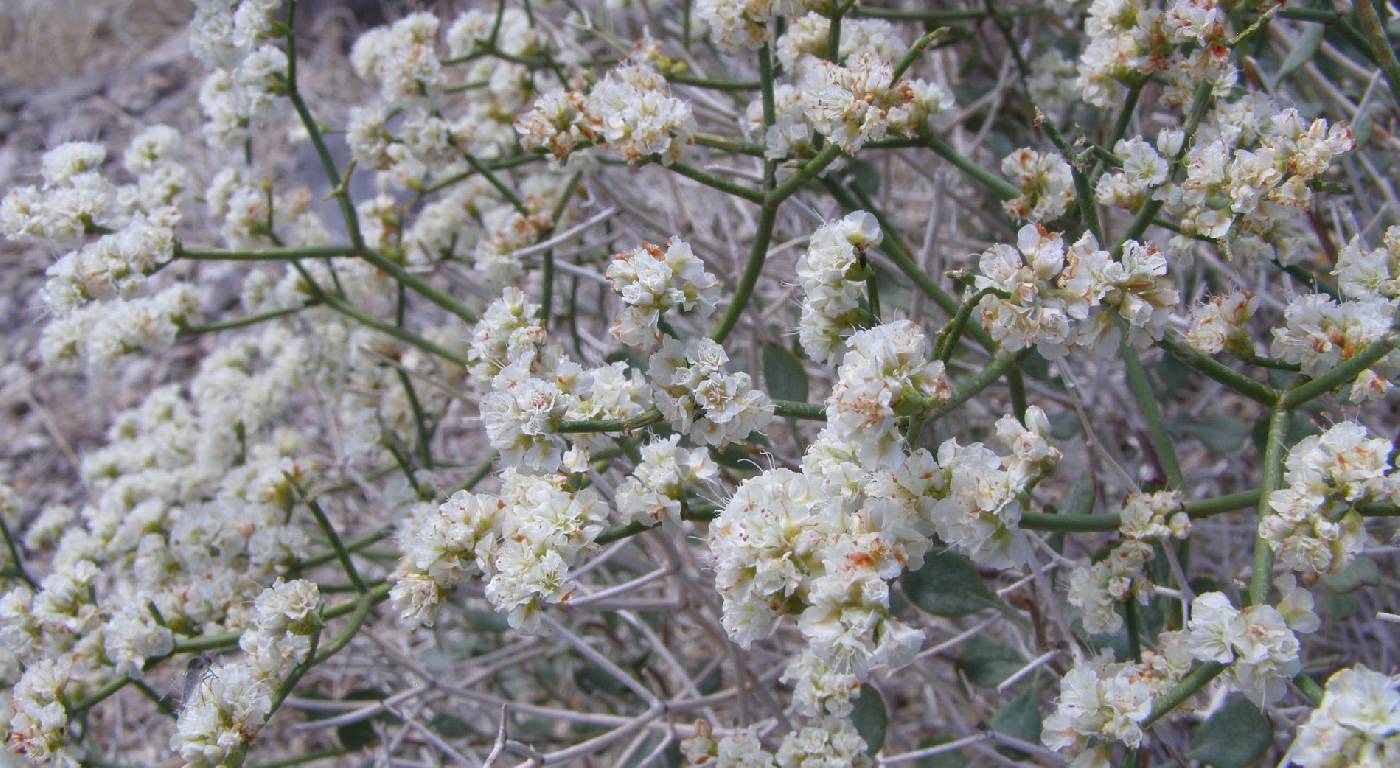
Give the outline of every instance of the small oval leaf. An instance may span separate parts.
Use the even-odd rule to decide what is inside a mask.
[[[863,685],[860,693],[854,703],[854,708],[851,714],[852,722],[857,732],[866,743],[866,749],[869,754],[875,754],[882,748],[885,738],[888,717],[885,703],[879,692],[869,685]]]
[[[1273,743],[1273,729],[1269,720],[1250,700],[1235,694],[1199,728],[1192,740],[1188,756],[1214,768],[1244,768],[1254,763]]]
[[[971,561],[962,555],[950,550],[939,553],[930,552],[926,557],[923,567],[904,576],[903,585],[906,595],[916,606],[933,615],[955,617],[966,615],[990,608],[1000,608],[1000,603],[979,577]]]
[[[804,402],[808,399],[809,388],[808,377],[800,359],[791,351],[784,347],[774,344],[764,344],[762,351],[762,360],[765,381],[770,396],[777,399]]]

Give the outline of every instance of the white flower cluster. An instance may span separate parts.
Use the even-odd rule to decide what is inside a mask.
[[[538,630],[542,604],[566,602],[575,589],[568,572],[602,530],[608,507],[594,489],[568,490],[563,476],[522,474],[509,467],[501,474],[501,492],[496,495],[458,491],[440,506],[421,505],[399,532],[404,555],[394,575],[391,598],[403,622],[411,626],[432,625],[443,601],[467,576],[479,573],[486,582],[485,596],[496,610],[506,613],[510,626],[527,631]]]
[[[748,372],[726,372],[729,357],[721,345],[707,338],[694,338],[684,342],[667,337],[649,358],[649,370],[655,406],[676,431],[689,436],[697,445],[721,447],[731,442],[742,441],[755,431],[762,430],[773,419],[773,404],[766,394],[754,388]]]
[[[1160,4],[1151,0],[1094,0],[1090,5],[1085,25],[1086,45],[1080,57],[1077,85],[1085,101],[1102,109],[1116,106],[1126,96],[1126,85],[1154,75],[1166,80],[1165,100],[1176,105],[1188,100],[1198,84],[1208,84],[1215,93],[1223,94],[1234,85],[1238,76],[1227,45],[1230,28],[1225,9],[1213,0],[1166,0]]]
[[[859,274],[864,250],[880,243],[882,237],[878,221],[868,212],[856,211],[838,220],[826,222],[811,235],[807,250],[797,263],[797,276],[804,293],[799,326],[799,340],[807,355],[820,363],[830,362],[842,347],[845,340],[859,325],[863,275]]]
[[[641,461],[616,491],[616,507],[622,523],[641,522],[649,525],[664,522],[679,525],[685,506],[684,492],[686,488],[697,484],[714,482],[718,477],[718,468],[705,450],[679,447],[680,435],[673,435],[668,438],[655,440],[640,448]]]
[[[1189,518],[1181,508],[1180,492],[1157,492],[1151,494],[1133,493],[1124,503],[1120,516],[1123,541],[1092,563],[1079,562],[1070,573],[1067,582],[1067,601],[1081,611],[1084,630],[1096,634],[1115,633],[1123,627],[1123,620],[1117,610],[1118,605],[1134,598],[1145,605],[1153,595],[1153,586],[1146,572],[1146,565],[1154,559],[1154,542],[1187,538],[1191,526]]]
[[[795,73],[799,81],[807,69],[817,66],[817,62],[827,57],[830,38],[830,20],[819,13],[813,12],[789,20],[788,29],[776,40],[775,55],[786,72]],[[841,34],[837,56],[838,60],[849,60],[863,53],[868,53],[887,61],[896,61],[907,51],[908,45],[898,27],[887,20],[846,17],[842,19]]]
[[[814,720],[791,731],[784,736],[775,754],[764,749],[758,735],[752,727],[734,731],[716,739],[707,725],[694,736],[682,742],[681,747],[686,768],[867,768],[875,763],[866,751],[866,744],[848,719],[827,717]]]
[[[1363,247],[1359,238],[1354,238],[1338,253],[1337,262],[1332,274],[1337,277],[1339,289],[1347,299],[1363,299],[1380,298],[1392,301],[1400,299],[1400,226],[1392,226],[1385,231],[1382,247],[1369,250]]]
[[[934,122],[953,107],[953,96],[940,85],[921,80],[894,79],[894,66],[874,52],[863,51],[856,54],[844,65],[821,59],[804,71],[799,100],[812,129],[848,153],[854,152],[869,142],[882,140],[891,133],[909,136],[926,134]]]
[[[952,393],[942,361],[929,361],[925,336],[917,325],[907,320],[899,320],[855,333],[847,341],[848,349],[837,371],[837,380],[826,403],[828,429],[832,438],[855,447],[861,465],[872,468],[891,468],[899,465],[905,454],[905,440],[896,428],[896,418],[927,410],[948,399]]]
[[[897,421],[930,410],[949,396],[941,363],[930,363],[924,355],[925,339],[914,324],[902,320],[852,335],[827,407],[828,424],[804,456],[801,473],[775,468],[743,482],[710,529],[710,551],[723,601],[722,621],[730,636],[744,647],[771,634],[784,614],[794,614],[807,646],[789,662],[783,679],[794,685],[794,708],[807,717],[848,714],[852,696],[873,669],[907,664],[922,642],[922,635],[889,614],[888,582],[922,563],[935,535],[987,566],[1000,567],[1022,562],[1027,545],[1017,527],[1024,492],[1059,459],[1045,439],[1049,425],[1039,408],[1028,409],[1026,428],[1010,416],[997,423],[998,439],[1012,451],[1003,457],[977,443],[965,447],[948,439],[935,457],[924,449],[910,453]]]
[[[807,7],[815,7],[820,4],[814,0],[698,0],[694,9],[695,18],[709,31],[710,38],[722,49],[728,51],[751,50],[772,41],[776,19],[780,15],[791,16]]]
[[[1303,768],[1343,768],[1393,765],[1400,761],[1400,676],[1388,676],[1359,664],[1336,672],[1327,681],[1321,703],[1300,726],[1286,759]]]
[[[681,159],[697,129],[690,102],[671,96],[666,79],[643,59],[627,62],[611,70],[585,94],[573,91],[549,91],[537,98],[530,110],[517,119],[516,128],[524,147],[549,151],[558,162],[569,159],[576,147],[585,142],[607,147],[629,162],[637,162],[657,155],[665,164]]]
[[[1285,311],[1283,326],[1272,329],[1271,354],[1284,361],[1300,365],[1303,373],[1313,377],[1320,376],[1391,333],[1397,308],[1392,301],[1375,297],[1338,301],[1325,294],[1304,294],[1290,302]],[[1390,381],[1400,374],[1400,354],[1393,352],[1356,376],[1349,391],[1350,399],[1357,402],[1383,398],[1394,385]]]
[[[1033,345],[1049,360],[1064,357],[1070,345],[1084,345],[1103,355],[1115,352],[1122,338],[1119,320],[1128,330],[1130,343],[1142,348],[1161,337],[1172,310],[1181,299],[1166,275],[1166,258],[1154,246],[1134,241],[1124,242],[1120,258],[1114,260],[1088,232],[1066,250],[1061,236],[1032,223],[1019,229],[1016,247],[998,242],[982,253],[971,291],[986,291],[978,305],[981,322],[988,333],[1008,350],[1014,351]],[[1091,312],[1099,306],[1105,311]]]
[[[1233,354],[1249,360],[1254,356],[1254,346],[1248,330],[1248,323],[1253,317],[1258,305],[1258,298],[1246,291],[1236,291],[1210,298],[1193,307],[1190,316],[1190,326],[1184,338],[1185,342],[1193,348],[1205,354],[1216,354],[1227,349]]]
[[[1258,531],[1286,568],[1304,573],[1328,573],[1343,570],[1368,540],[1358,505],[1370,501],[1393,503],[1400,499],[1400,476],[1391,462],[1392,444],[1388,439],[1370,436],[1368,429],[1357,423],[1345,420],[1320,435],[1307,436],[1290,449],[1285,461],[1284,487],[1270,493]]]
[[[645,385],[636,370],[629,376],[624,361],[585,370],[566,357],[559,357],[550,370],[532,371],[529,358],[513,361],[492,378],[491,390],[480,401],[481,418],[491,445],[508,465],[525,471],[550,473],[559,469],[566,441],[557,431],[561,422],[598,419],[625,419],[639,415],[643,410]],[[725,412],[731,419],[740,417],[739,407],[731,405]]]
[[[1183,138],[1181,132],[1176,130],[1164,130],[1159,134],[1157,148],[1137,136],[1119,140],[1113,148],[1113,154],[1122,163],[1116,170],[1106,173],[1099,178],[1094,190],[1095,201],[1102,205],[1135,210],[1155,196],[1157,190],[1170,180],[1170,169],[1168,158],[1174,156]]]
[[[1001,172],[1012,180],[1021,193],[1018,197],[1004,202],[1003,206],[1012,219],[1018,222],[1040,223],[1052,220],[1064,214],[1074,200],[1073,180],[1070,165],[1056,152],[1041,152],[1027,148],[1021,148],[1006,156],[1001,163]]]
[[[514,365],[537,372],[542,366],[552,364],[551,350],[546,344],[547,339],[544,324],[538,316],[540,307],[530,302],[522,291],[514,287],[507,287],[487,308],[473,328],[468,355],[469,370],[471,381],[481,391],[487,390],[493,378],[505,368]]]
[[[1134,750],[1147,739],[1142,725],[1151,712],[1153,700],[1172,688],[1190,669],[1192,657],[1188,650],[1186,632],[1176,631],[1159,634],[1157,649],[1144,649],[1141,662],[1114,662],[1110,652],[1076,662],[1061,680],[1055,711],[1045,719],[1041,740],[1049,748],[1074,754],[1072,765],[1097,768],[1108,765],[1113,742],[1120,742]]]
[[[440,21],[435,15],[424,11],[405,16],[386,27],[374,28],[361,35],[352,47],[350,60],[355,73],[365,81],[378,84],[382,100],[390,105],[406,106],[434,96],[443,83],[442,65],[436,51],[436,39]]]
[[[699,321],[713,315],[719,295],[719,280],[711,274],[685,241],[672,237],[664,251],[656,245],[644,242],[638,248],[615,255],[607,267],[606,276],[625,304],[611,325],[612,336],[625,345],[651,350],[661,343],[660,323],[671,309],[692,315]]]
[[[148,276],[173,260],[176,244],[173,228],[180,222],[179,203],[190,182],[188,170],[174,159],[180,141],[177,133],[167,126],[153,126],[134,136],[123,159],[135,182],[115,186],[100,171],[108,153],[102,145],[85,142],[67,142],[45,153],[42,162],[43,185],[12,188],[0,202],[0,234],[16,240],[46,240],[65,247],[77,246],[48,267],[42,297],[51,318],[39,346],[47,364],[71,368],[83,363],[100,370],[122,356],[169,347],[181,325],[199,320],[199,301],[192,286],[180,282],[155,291]]]
[[[1241,610],[1235,608],[1224,594],[1211,591],[1192,600],[1188,630],[1188,646],[1192,657],[1198,660],[1227,664],[1228,681],[1261,708],[1278,700],[1286,690],[1286,683],[1302,668],[1299,656],[1300,645],[1288,618],[1275,607],[1268,605],[1253,605]],[[1316,617],[1309,611],[1305,616],[1312,616],[1311,626],[1316,626]]]
[[[199,768],[237,764],[271,712],[277,692],[287,678],[307,660],[320,629],[320,596],[316,584],[303,580],[285,582],[279,580],[255,599],[253,624],[239,637],[243,658],[220,662],[202,672],[181,708],[171,746],[189,768]]]
[[[1294,108],[1285,108],[1261,95],[1218,105],[1199,131],[1183,160],[1186,177],[1178,183],[1153,192],[1165,201],[1164,212],[1181,219],[1182,238],[1193,234],[1227,242],[1233,254],[1269,259],[1276,257],[1287,265],[1305,257],[1308,248],[1292,220],[1312,205],[1312,184],[1327,172],[1334,158],[1353,149],[1354,139],[1348,126],[1318,118],[1308,124]]]
[[[190,29],[191,52],[213,70],[200,88],[199,103],[205,118],[204,131],[207,140],[215,147],[231,149],[239,148],[252,137],[251,128],[265,123],[278,99],[285,92],[289,61],[285,52],[270,42],[280,3],[275,0],[198,0]]]

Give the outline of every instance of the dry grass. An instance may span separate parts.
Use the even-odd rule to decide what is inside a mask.
[[[0,7],[0,87],[40,87],[129,65],[138,60],[156,44],[186,24],[190,8],[187,0],[6,0]]]

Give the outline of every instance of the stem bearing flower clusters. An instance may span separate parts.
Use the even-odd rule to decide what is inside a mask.
[[[41,357],[50,370],[150,382],[142,402],[112,417],[105,444],[81,455],[82,508],[31,503],[0,485],[6,588],[0,599],[0,713],[9,750],[40,766],[163,762],[226,767],[278,754],[279,766],[362,752],[387,764],[575,764],[737,766],[886,765],[994,745],[1082,767],[1181,758],[1170,723],[1227,716],[1212,687],[1297,726],[1278,754],[1300,766],[1387,765],[1400,760],[1400,681],[1336,651],[1343,614],[1312,591],[1362,582],[1400,497],[1389,404],[1400,369],[1400,204],[1366,142],[1395,151],[1395,113],[1378,82],[1400,97],[1400,72],[1380,6],[1364,0],[1352,11],[1235,7],[1210,0],[1109,0],[935,10],[816,0],[705,0],[662,7],[497,0],[446,19],[420,11],[362,32],[345,55],[359,92],[341,99],[308,66],[307,11],[292,0],[197,0],[190,51],[209,71],[196,96],[203,146],[162,125],[137,131],[115,169],[100,143],[65,142],[43,154],[37,183],[12,187],[0,201],[0,235],[62,250],[44,272]],[[983,725],[928,723],[917,713],[986,703],[926,661],[951,650],[963,682],[1012,694]],[[275,153],[287,125],[320,167],[311,191]],[[199,360],[185,379],[142,362],[175,347]],[[104,701],[142,695],[150,717]],[[993,606],[998,612],[970,629],[952,622]],[[1310,60],[1286,52],[1317,32]],[[1308,713],[1276,709],[1296,690]],[[160,739],[120,734],[138,720]]]

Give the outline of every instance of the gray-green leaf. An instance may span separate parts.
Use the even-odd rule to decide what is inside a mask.
[[[1272,725],[1266,716],[1246,698],[1235,694],[1200,727],[1192,740],[1188,756],[1214,768],[1243,768],[1252,764],[1264,753],[1273,741]]]
[[[1226,416],[1210,416],[1197,419],[1180,419],[1174,425],[1175,431],[1194,437],[1213,451],[1220,453],[1232,453],[1237,451],[1243,446],[1245,438],[1251,433],[1251,425],[1239,419]]]
[[[996,639],[975,635],[960,646],[958,659],[956,665],[973,685],[981,687],[994,687],[1001,683],[1027,663],[1021,654],[1006,644]]]
[[[991,719],[990,724],[992,730],[1031,744],[1038,744],[1041,736],[1042,726],[1039,699],[1039,687],[1031,686],[1020,695],[998,708]],[[1017,759],[1026,759],[1025,753],[1011,749],[1003,751]]]
[[[885,738],[888,717],[885,702],[877,690],[869,685],[863,685],[860,694],[854,702],[854,707],[851,716],[853,725],[866,744],[867,752],[873,755],[882,748]]]
[[[989,608],[1000,608],[1000,603],[979,577],[973,564],[965,557],[951,550],[940,553],[929,553],[921,569],[906,574],[903,580],[904,591],[912,603],[930,614],[949,617],[963,616]]]
[[[792,352],[786,348],[775,344],[764,344],[762,352],[762,360],[765,380],[770,396],[778,399],[805,402],[808,396],[809,388],[808,377],[800,359]]]

